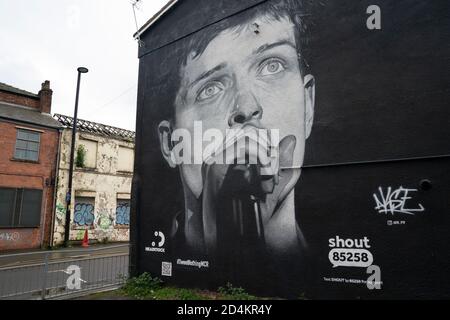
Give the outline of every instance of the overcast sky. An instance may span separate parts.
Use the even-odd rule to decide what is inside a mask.
[[[50,80],[53,91],[52,113],[58,113],[73,116],[78,65],[89,68],[89,73],[82,76],[79,107],[79,118],[133,130],[135,129],[135,120],[138,70],[137,43],[132,36],[137,31],[131,4],[132,0],[0,0],[0,81],[25,90],[37,93],[43,80]],[[168,2],[166,0],[142,0],[136,13],[139,26],[143,24]]]

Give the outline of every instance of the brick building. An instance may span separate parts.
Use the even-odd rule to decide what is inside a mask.
[[[49,81],[45,81],[38,94],[32,93],[0,83],[0,227],[0,251],[15,249],[39,248],[48,245],[51,241],[51,235],[53,216],[56,169],[61,125],[50,114],[51,110],[52,92]]]

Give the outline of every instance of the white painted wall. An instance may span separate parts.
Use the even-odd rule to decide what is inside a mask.
[[[85,168],[76,168],[74,172],[71,217],[71,222],[70,240],[81,240],[84,234],[84,230],[88,228],[89,239],[116,241],[129,241],[129,227],[116,224],[116,209],[117,199],[131,199],[131,187],[134,156],[134,143],[81,132],[77,134],[76,148],[82,143],[87,151]],[[62,134],[60,163],[58,178],[57,201],[55,219],[54,237],[53,244],[56,245],[62,243],[64,238],[65,212],[66,203],[65,198],[67,192],[69,168],[71,130],[65,129]],[[91,197],[95,198],[94,221],[92,227],[80,226],[74,223],[74,214],[75,197]]]

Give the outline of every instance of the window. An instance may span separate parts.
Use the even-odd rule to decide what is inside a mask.
[[[75,200],[74,221],[77,226],[92,226],[94,221],[95,198],[89,197],[76,197]]]
[[[38,132],[20,129],[18,129],[17,132],[15,152],[14,158],[16,159],[34,161],[38,161],[39,155],[40,137],[40,133]]]
[[[98,143],[95,141],[84,139],[80,139],[79,144],[79,145],[83,145],[84,148],[86,152],[85,156],[84,167],[86,168],[95,169],[96,167],[97,161],[97,153]]]
[[[39,227],[40,223],[42,198],[42,190],[5,188],[0,188],[0,227]]]
[[[120,171],[127,172],[131,172],[133,171],[134,159],[134,150],[130,148],[124,147],[119,147],[118,164],[118,170]]]
[[[116,224],[119,225],[125,226],[129,226],[130,222],[130,200],[119,200],[118,198],[116,208]]]

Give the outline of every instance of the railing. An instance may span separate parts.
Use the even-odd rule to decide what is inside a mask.
[[[111,289],[119,287],[125,282],[128,277],[129,253],[101,253],[102,250],[112,250],[110,248],[96,249],[95,255],[89,255],[93,251],[79,250],[70,250],[71,256],[66,258],[50,259],[54,252],[45,252],[41,261],[35,262],[23,265],[2,267],[0,262],[0,299],[58,299]],[[0,261],[14,256],[19,258],[22,254],[0,255]],[[79,252],[78,256],[72,255]]]

